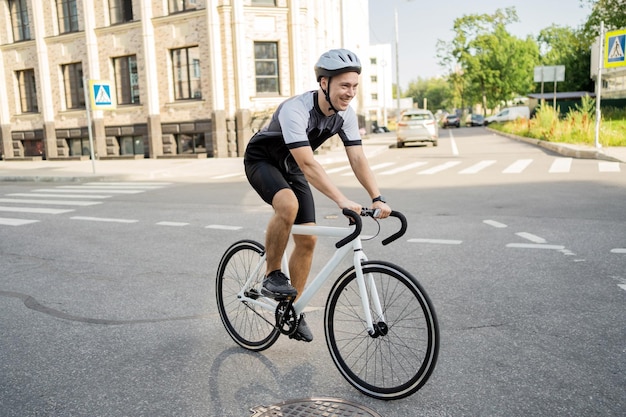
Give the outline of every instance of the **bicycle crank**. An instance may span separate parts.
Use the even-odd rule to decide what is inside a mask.
[[[295,333],[297,329],[297,323],[298,325],[297,316],[295,310],[293,307],[293,299],[285,301],[281,301],[278,305],[276,309],[275,315],[276,319],[276,328],[283,334],[287,335],[291,335]]]

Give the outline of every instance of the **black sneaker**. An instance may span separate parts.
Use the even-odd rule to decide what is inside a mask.
[[[299,341],[310,342],[313,340],[313,335],[304,318],[304,314],[301,314],[297,330],[293,335],[289,337]]]
[[[261,291],[263,295],[277,299],[281,299],[295,297],[297,294],[297,290],[291,285],[289,280],[286,275],[279,270],[277,270],[272,272],[264,279]]]

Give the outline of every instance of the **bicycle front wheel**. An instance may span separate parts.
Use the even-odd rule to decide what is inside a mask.
[[[219,313],[226,330],[236,343],[249,350],[258,351],[266,349],[272,345],[281,334],[275,326],[275,314],[274,310],[262,308],[256,305],[242,301],[238,296],[251,274],[256,273],[250,286],[246,289],[248,296],[254,297],[254,289],[259,288],[264,277],[265,267],[263,258],[264,252],[264,246],[257,242],[249,240],[243,240],[235,243],[226,251],[220,262],[216,279],[216,296]]]
[[[439,348],[439,334],[436,316],[431,301],[422,287],[412,275],[396,265],[379,261],[363,262],[362,267],[366,283],[370,308],[376,331],[372,336],[368,333],[363,311],[363,307],[355,270],[351,268],[344,272],[334,285],[327,301],[325,316],[326,341],[335,365],[350,384],[366,395],[379,399],[388,400],[403,398],[414,393],[424,385],[434,370]],[[379,317],[374,309],[376,293],[382,309],[383,317]]]

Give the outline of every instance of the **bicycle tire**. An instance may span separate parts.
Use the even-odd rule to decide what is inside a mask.
[[[228,333],[235,342],[246,349],[254,351],[262,351],[273,345],[280,335],[280,331],[275,327],[275,312],[242,302],[237,296],[243,287],[249,276],[258,265],[265,250],[263,244],[250,240],[241,240],[230,246],[223,255],[219,265],[216,280],[216,296],[219,314]],[[264,277],[265,268],[263,266],[254,278],[253,287],[259,287]]]
[[[377,337],[370,336],[367,331],[354,266],[345,271],[335,283],[328,297],[324,319],[326,340],[332,359],[344,378],[359,391],[371,397],[383,400],[394,400],[412,395],[426,383],[435,368],[439,347],[439,331],[436,315],[430,299],[420,284],[410,273],[391,263],[379,261],[365,261],[362,265],[364,275],[372,274],[379,296],[388,332]],[[371,304],[372,316],[376,324],[376,314]]]

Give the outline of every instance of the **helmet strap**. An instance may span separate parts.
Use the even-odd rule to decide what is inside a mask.
[[[320,84],[320,88],[323,92],[325,96],[325,98],[329,105],[329,111],[334,111],[335,113],[339,113],[339,112],[333,105],[329,94],[330,90],[331,77],[327,77],[327,88],[325,91],[321,86],[321,82]]]

